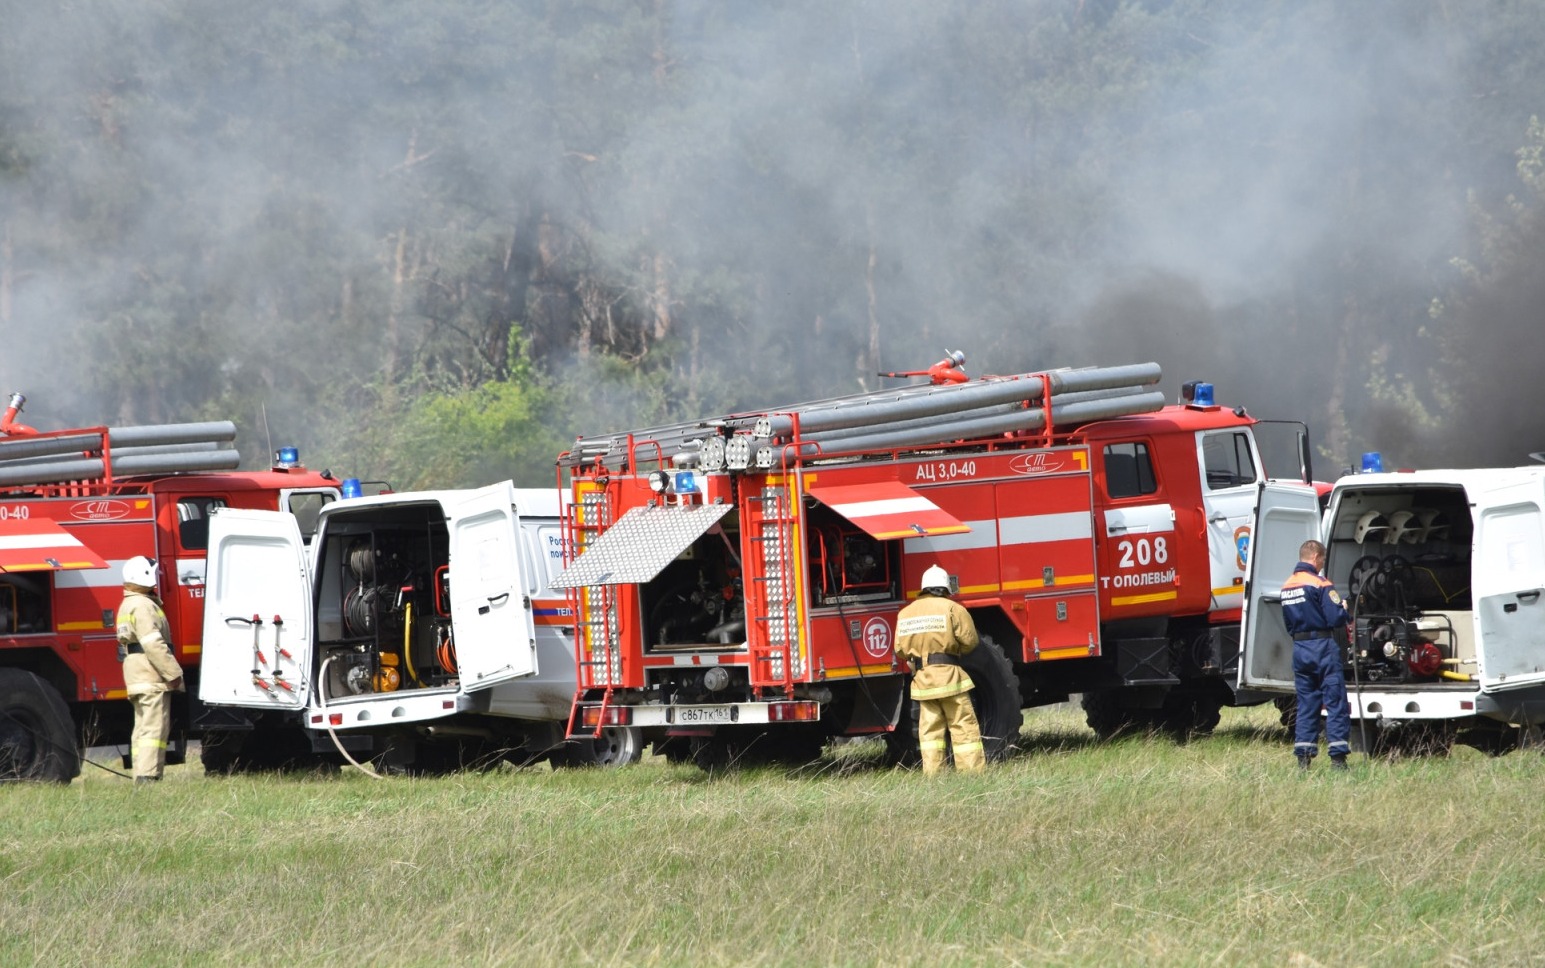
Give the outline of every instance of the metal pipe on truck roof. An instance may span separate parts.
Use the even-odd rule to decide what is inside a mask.
[[[929,421],[940,416],[998,407],[1021,410],[1024,404],[1038,402],[1045,388],[1040,374],[1021,377],[995,378],[950,385],[919,384],[746,413],[741,413],[642,430],[577,438],[571,450],[558,463],[570,467],[598,460],[605,466],[617,467],[626,461],[627,441],[656,441],[665,455],[689,449],[693,441],[718,434],[719,428],[752,429],[756,435],[786,437],[792,432],[792,413],[800,414],[801,437],[813,438],[818,433],[891,425],[901,421]],[[1050,371],[1046,376],[1051,385],[1053,408],[1065,394],[1124,392],[1158,383],[1162,372],[1157,362]]]
[[[1052,398],[1054,421],[1063,407],[1076,403],[1122,398],[1136,394],[1151,392],[1139,385],[1106,389],[1055,394]],[[956,412],[948,415],[952,419],[972,419],[1026,412],[1027,408],[1039,409],[1041,403],[1033,402],[1027,405],[1022,403],[999,404]],[[801,441],[821,443],[829,449],[837,441],[876,433],[875,427],[863,426],[801,435]],[[904,431],[920,427],[928,427],[936,430],[942,425],[940,416],[928,416],[887,423],[884,431]]]
[[[801,434],[886,423],[906,419],[940,415],[1003,403],[1025,402],[1038,399],[1047,388],[1042,383],[1050,382],[1049,390],[1054,396],[1061,392],[1095,390],[1156,384],[1162,375],[1157,362],[1124,366],[1052,371],[1046,374],[998,380],[982,380],[959,384],[930,386],[924,394],[873,394],[843,406],[818,409],[796,408],[787,413],[774,413],[756,423],[754,433],[759,436],[786,437],[792,433],[793,413],[798,415]]]
[[[199,443],[221,443],[233,441],[236,435],[236,425],[228,420],[177,424],[131,426],[108,429],[108,446],[114,449]],[[0,440],[0,462],[31,457],[62,455],[99,449],[102,444],[100,433],[74,433],[59,437]]]
[[[178,444],[170,444],[141,447],[113,448],[111,454],[115,463],[125,457],[159,455],[185,453],[205,453],[219,449],[219,444],[215,441],[203,441]],[[16,467],[60,460],[61,454],[48,455],[13,459],[4,462],[1,466]],[[85,449],[77,449],[74,455],[84,459],[89,457]]]
[[[230,470],[240,466],[240,454],[234,450],[217,450],[204,453],[131,456],[113,461],[114,477],[178,473],[190,471]],[[91,480],[102,477],[106,470],[102,458],[76,458],[40,464],[0,464],[0,486],[29,485]]]
[[[791,448],[803,459],[817,458],[825,451],[842,452],[942,445],[953,441],[979,439],[1005,433],[1041,430],[1044,423],[1044,412],[1037,408],[1017,410],[1008,414],[961,420],[941,421],[930,427],[918,427],[900,432],[884,430],[868,435],[832,441],[830,447],[818,447],[814,441]],[[1079,423],[1126,415],[1152,412],[1161,409],[1166,402],[1162,391],[1153,390],[1107,400],[1095,400],[1070,404],[1052,412],[1056,423]]]
[[[87,433],[50,438],[19,438],[0,440],[0,462],[41,457],[51,457],[97,449],[101,447],[101,434]]]
[[[235,424],[229,420],[204,422],[113,428],[109,430],[110,443],[114,448],[123,447],[151,446],[206,441],[225,442],[234,441],[236,434]]]

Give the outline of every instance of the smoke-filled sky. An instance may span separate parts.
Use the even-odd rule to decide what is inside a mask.
[[[1499,441],[1433,439],[1429,416],[1367,385],[1411,382],[1423,407],[1460,406],[1430,393],[1443,360],[1428,308],[1460,281],[1448,261],[1474,254],[1474,215],[1523,190],[1512,167],[1545,85],[1545,3],[1360,2],[1015,2],[610,2],[410,5],[360,1],[0,3],[0,240],[9,244],[1,382],[80,420],[191,419],[204,372],[262,369],[251,361],[290,345],[313,380],[369,381],[360,352],[318,353],[313,339],[336,323],[341,343],[359,339],[345,317],[369,278],[390,276],[395,226],[433,224],[419,250],[449,266],[533,214],[588,232],[587,262],[637,274],[642,247],[665,251],[682,308],[714,361],[753,341],[810,355],[841,380],[868,342],[871,278],[884,368],[926,367],[947,347],[966,350],[972,373],[1159,360],[1170,393],[1185,379],[1213,379],[1223,403],[1310,421],[1334,462],[1377,447],[1429,462],[1508,461],[1545,446],[1545,428],[1524,418]],[[162,369],[155,407],[126,401],[105,387],[58,387],[105,334],[117,367]],[[1516,361],[1519,335],[1539,332],[1539,309],[1503,294],[1485,304],[1497,315],[1467,338]],[[748,390],[763,403],[851,391],[853,383],[809,388],[775,382]],[[758,280],[729,300],[713,280],[736,273]]]

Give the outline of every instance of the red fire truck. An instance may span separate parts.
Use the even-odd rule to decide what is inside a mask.
[[[832,736],[886,733],[897,754],[915,745],[908,727],[907,671],[893,653],[896,613],[917,592],[923,570],[936,563],[949,572],[957,599],[970,609],[985,643],[966,660],[989,754],[1000,756],[1019,734],[1022,707],[1058,702],[1081,692],[1090,725],[1103,736],[1133,725],[1208,731],[1224,705],[1265,698],[1234,694],[1245,567],[1257,485],[1266,476],[1251,415],[1214,404],[1209,384],[1187,384],[1180,404],[1166,406],[1156,363],[963,380],[953,353],[926,384],[631,432],[580,438],[558,461],[572,495],[567,538],[571,561],[554,585],[570,588],[578,625],[578,688],[569,725],[572,736],[621,725],[640,728],[665,752],[710,766],[764,753],[804,758]],[[1309,479],[1306,434],[1298,433],[1299,477]]]
[[[140,554],[160,562],[161,593],[177,656],[186,671],[187,692],[178,696],[173,759],[181,754],[187,734],[218,725],[197,702],[207,536],[210,512],[220,506],[293,511],[306,531],[324,505],[338,498],[341,484],[329,474],[304,469],[292,447],[281,449],[270,471],[239,472],[233,423],[224,422],[38,432],[15,422],[25,398],[16,394],[0,421],[0,777],[68,781],[81,771],[81,746],[126,745],[133,718],[117,656],[115,629],[123,562]]]

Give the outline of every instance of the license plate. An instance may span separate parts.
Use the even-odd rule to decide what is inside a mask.
[[[674,723],[680,725],[708,725],[729,724],[734,722],[736,710],[730,706],[687,706],[674,709]]]

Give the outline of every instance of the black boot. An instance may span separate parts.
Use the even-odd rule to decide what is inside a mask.
[[[1344,771],[1349,769],[1346,756],[1347,755],[1335,755],[1331,757],[1331,761],[1332,769],[1337,770]]]
[[[1310,769],[1312,756],[1305,754],[1297,754],[1298,769],[1301,771],[1306,771]]]

